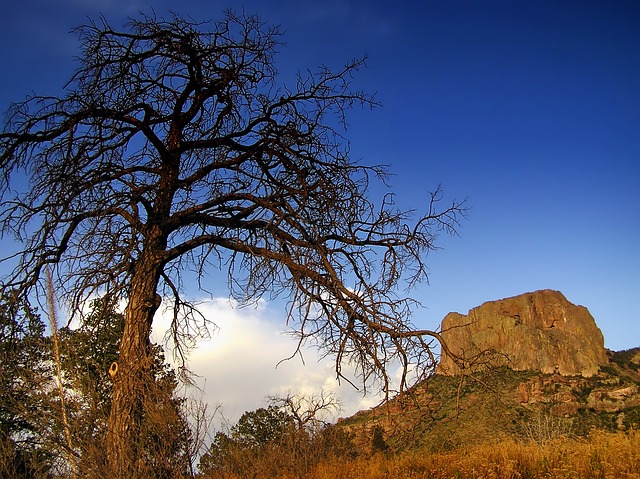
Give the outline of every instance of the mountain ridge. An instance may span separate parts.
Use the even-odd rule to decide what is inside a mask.
[[[511,334],[510,339],[520,345],[535,345],[535,340],[514,337],[515,315],[519,314],[524,323],[534,321],[540,327],[523,329],[518,333],[534,335],[534,339],[544,338],[551,329],[556,340],[564,339],[557,320],[570,323],[574,317],[566,313],[578,311],[580,318],[563,331],[574,331],[566,344],[553,344],[551,353],[537,351],[538,356],[523,354],[514,361],[509,361],[509,342],[499,339],[490,344],[490,353],[475,350],[451,369],[444,369],[439,365],[434,374],[421,383],[378,406],[339,421],[338,426],[353,434],[357,443],[363,448],[372,448],[372,437],[376,435],[394,450],[421,448],[433,451],[452,449],[461,446],[492,443],[507,439],[543,441],[563,436],[586,436],[593,428],[614,431],[640,428],[640,347],[617,352],[604,349],[602,334],[586,308],[570,304],[561,293],[549,289],[495,301],[491,301],[471,310],[467,318],[475,319],[475,328],[470,333],[483,335],[477,325],[491,326],[491,321],[478,314],[490,310],[488,317],[496,321],[487,337],[494,341],[499,334]],[[594,347],[595,355],[582,351],[583,356],[598,363],[596,371],[588,362],[567,364],[578,364],[574,374],[568,374],[568,368],[554,367],[551,371],[540,366],[551,364],[536,362],[540,357],[546,361],[569,358],[575,348]],[[475,338],[474,347],[489,345],[485,340]],[[457,348],[466,346],[455,338],[449,347]],[[579,331],[586,331],[595,341],[585,339]],[[465,341],[472,335],[468,332],[459,336]],[[443,333],[450,327],[443,319]],[[531,357],[537,360],[529,363],[521,362]],[[529,305],[535,305],[535,313]],[[589,366],[585,375],[585,363]]]

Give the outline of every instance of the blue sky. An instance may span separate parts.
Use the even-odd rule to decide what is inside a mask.
[[[430,255],[430,285],[422,285],[413,293],[426,307],[414,316],[420,327],[435,327],[448,311],[463,312],[486,301],[544,288],[561,290],[570,301],[588,307],[604,334],[606,347],[617,350],[640,346],[640,3],[635,1],[486,0],[414,1],[218,1],[23,0],[4,7],[0,19],[1,109],[31,92],[55,95],[73,70],[77,44],[69,29],[101,13],[115,26],[121,26],[126,16],[153,9],[159,17],[171,9],[199,20],[216,20],[229,7],[260,14],[267,23],[282,25],[284,43],[277,61],[283,78],[290,78],[295,71],[325,64],[337,68],[352,58],[368,55],[368,66],[355,78],[355,86],[377,93],[380,109],[352,111],[347,137],[351,142],[352,156],[369,164],[388,163],[395,174],[390,183],[400,205],[420,209],[430,192],[441,182],[449,199],[467,198],[471,209],[458,237],[440,237],[442,250]],[[216,295],[224,296],[224,289],[213,288]]]

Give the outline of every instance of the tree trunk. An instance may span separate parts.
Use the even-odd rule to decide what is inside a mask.
[[[151,370],[153,360],[150,343],[150,334],[153,317],[161,302],[161,298],[156,292],[161,267],[143,254],[137,262],[132,280],[129,301],[125,313],[125,323],[120,347],[117,371],[113,378],[112,401],[107,433],[107,457],[112,476],[117,479],[136,479],[141,477],[144,459],[138,448],[140,436],[140,427],[149,390],[154,385]]]
[[[167,245],[167,237],[162,227],[169,217],[177,182],[180,157],[178,153],[164,156],[153,209],[147,221],[141,254],[135,263],[128,303],[125,313],[125,325],[120,346],[118,371],[114,379],[112,402],[107,434],[107,450],[108,460],[114,479],[136,479],[149,478],[153,472],[149,470],[139,445],[142,439],[140,426],[145,414],[145,405],[150,406],[149,398],[155,385],[151,370],[153,359],[150,342],[150,333],[154,315],[161,303],[161,297],[156,293],[163,267],[163,258]],[[176,131],[169,134],[168,145],[176,144]],[[152,431],[143,431],[146,435]]]

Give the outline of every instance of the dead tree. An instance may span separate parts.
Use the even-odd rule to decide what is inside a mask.
[[[398,359],[407,369],[412,362],[432,366],[431,350],[434,331],[414,331],[409,319],[415,301],[397,293],[398,287],[411,286],[426,278],[425,258],[440,231],[454,232],[464,208],[456,201],[441,207],[442,193],[439,189],[427,198],[423,214],[395,210],[391,194],[375,202],[367,193],[370,180],[386,180],[386,167],[361,165],[350,159],[348,144],[341,135],[345,112],[354,105],[375,106],[374,97],[352,89],[351,78],[365,61],[354,60],[338,71],[320,67],[319,72],[299,75],[294,85],[277,86],[274,56],[281,34],[252,16],[237,16],[229,12],[220,23],[200,24],[176,16],[167,20],[143,16],[130,22],[125,32],[112,29],[104,19],[77,29],[82,47],[79,67],[60,96],[34,96],[12,107],[0,139],[1,232],[14,235],[21,247],[16,267],[1,285],[34,297],[42,293],[45,269],[52,269],[58,294],[76,311],[96,292],[126,301],[125,324],[113,387],[107,452],[115,477],[136,477],[136,438],[150,379],[150,329],[163,297],[173,310],[173,336],[179,348],[199,316],[184,294],[185,271],[201,277],[208,270],[226,270],[230,293],[241,303],[254,301],[268,291],[289,295],[288,322],[296,327],[300,344],[312,336],[329,355],[335,355],[337,376],[345,360],[356,364],[364,382],[378,378],[388,388],[387,363]]]
[[[322,390],[318,395],[307,395],[288,392],[283,395],[274,395],[268,397],[269,403],[288,414],[295,421],[296,431],[307,431],[311,433],[316,433],[328,424],[322,417],[322,415],[338,412],[341,406],[338,398],[333,393]]]

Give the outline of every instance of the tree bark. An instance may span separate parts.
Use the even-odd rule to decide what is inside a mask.
[[[150,341],[151,327],[154,315],[162,300],[156,292],[161,267],[147,255],[143,254],[137,263],[131,285],[129,300],[125,313],[125,323],[120,347],[117,373],[113,380],[112,401],[107,433],[107,459],[114,478],[119,479],[136,479],[140,477],[144,465],[139,461],[143,460],[138,447],[140,427],[149,390],[153,383],[151,368],[153,360]]]

